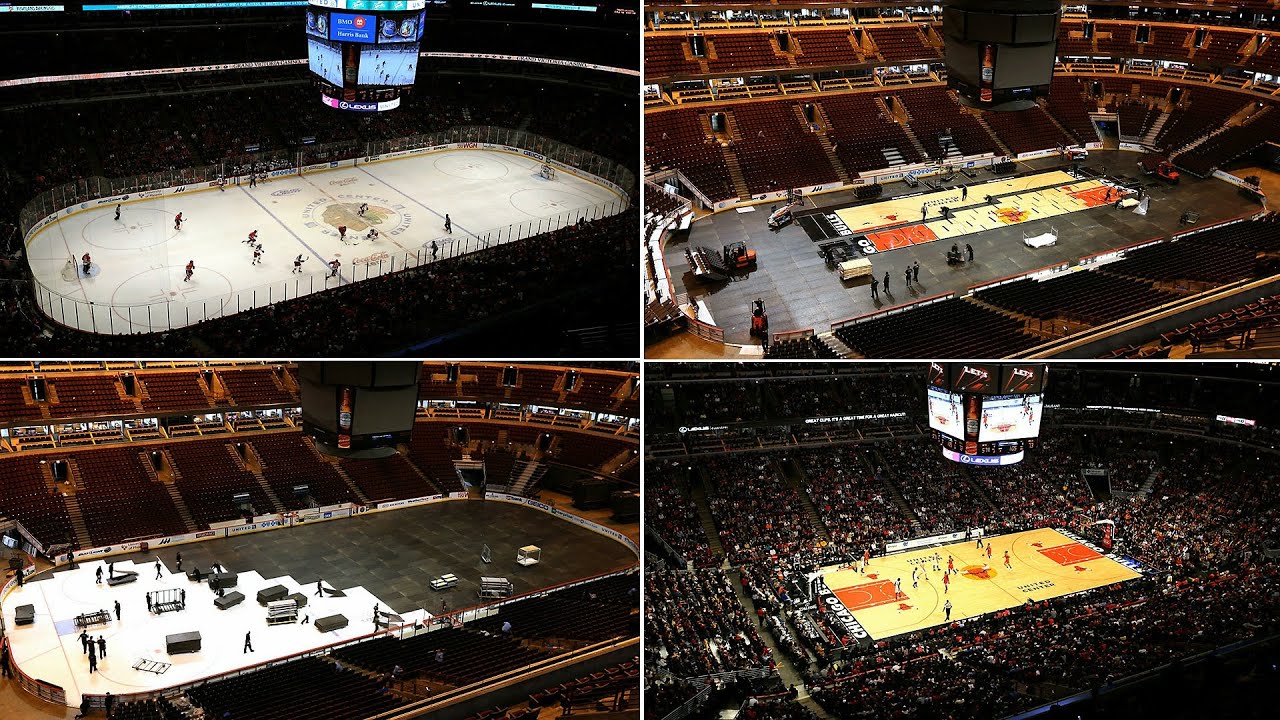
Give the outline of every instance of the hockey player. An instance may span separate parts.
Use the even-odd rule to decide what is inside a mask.
[[[340,240],[345,243],[346,241],[346,234],[347,228],[345,225],[341,225],[337,228],[340,236]]]
[[[257,237],[258,231],[255,229],[248,234],[247,238],[244,242],[251,245],[257,245]]]
[[[182,215],[181,211],[175,215],[175,230],[180,230],[180,227],[183,221]]]
[[[380,234],[376,228],[371,227],[365,237],[365,239],[372,241],[379,239]]]
[[[217,183],[221,192],[225,192],[226,183],[226,179],[222,177],[218,177]]]
[[[431,241],[431,246],[432,258],[434,259],[438,256],[438,246],[435,240]]]
[[[341,262],[336,259],[329,262],[329,266],[331,269],[331,274],[327,277],[331,278],[336,277],[339,270],[341,266]]]
[[[253,248],[253,259],[251,263],[253,265],[261,265],[261,258],[264,252],[261,244],[256,244]]]
[[[358,216],[363,217],[367,211],[368,207],[368,203],[362,203],[358,210]]]
[[[121,216],[121,205],[117,204],[115,211],[115,221],[119,221]]]
[[[292,272],[300,274],[302,273],[302,265],[304,261],[303,255],[299,254],[295,259],[293,263],[294,267]]]
[[[452,230],[452,226],[451,219],[447,212],[444,219],[444,227],[447,233],[451,234]]]
[[[189,260],[185,268],[185,273],[184,282],[189,282],[193,275],[195,267],[193,260]]]
[[[91,259],[90,254],[86,252],[82,255],[81,262],[82,260],[83,275],[88,276],[90,271],[91,263]]]

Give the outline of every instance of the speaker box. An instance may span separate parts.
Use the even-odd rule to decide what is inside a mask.
[[[316,619],[314,622],[316,629],[321,632],[327,632],[343,628],[348,625],[347,619],[341,614],[333,615]]]
[[[291,599],[295,601],[297,608],[303,608],[307,606],[308,602],[308,598],[305,594],[299,593],[295,593],[288,596],[286,599]]]
[[[282,585],[277,585],[260,590],[257,594],[257,601],[260,605],[265,606],[270,602],[278,601],[284,599],[288,593],[287,589]]]
[[[208,585],[211,590],[225,589],[237,586],[238,577],[236,573],[225,572],[209,576]]]
[[[15,607],[15,625],[30,625],[34,623],[35,615],[34,605],[30,604]]]
[[[245,597],[242,592],[236,592],[228,593],[222,597],[216,598],[214,602],[217,608],[224,610],[239,604],[244,601]]]
[[[197,631],[190,631],[166,636],[166,641],[167,651],[169,655],[200,652],[201,647],[201,634]]]

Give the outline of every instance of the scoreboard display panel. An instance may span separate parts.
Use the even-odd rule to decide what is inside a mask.
[[[341,86],[343,82],[342,70],[343,66],[340,45],[308,37],[308,55],[310,71],[336,86]]]
[[[1010,396],[991,396],[983,399],[978,443],[982,443],[1024,439],[1038,437],[1042,413],[1042,395],[1012,395]]]
[[[401,93],[415,84],[420,54],[419,44],[424,30],[426,0],[308,0],[305,24],[310,50],[310,70],[319,79],[323,103],[348,111],[375,112],[392,109],[400,104]]]
[[[930,428],[949,436],[959,438],[963,436],[962,425],[962,397],[958,394],[948,392],[931,386],[927,391],[927,397]]]
[[[949,365],[933,362],[929,366],[927,376],[929,384],[933,387],[949,390],[951,388],[949,370]]]
[[[362,47],[359,62],[358,83],[363,86],[395,86],[412,84],[416,75],[419,55],[416,44],[409,45],[383,45]]]
[[[999,366],[979,363],[954,364],[951,369],[952,390],[956,392],[969,393],[987,393],[994,392],[999,376]]]

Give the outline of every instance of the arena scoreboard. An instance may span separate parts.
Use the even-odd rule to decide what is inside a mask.
[[[1039,435],[1043,409],[1043,392],[1047,379],[1047,365],[1028,363],[948,363],[932,362],[928,368],[927,406],[929,426],[945,457],[958,463],[974,465],[1008,465],[1022,461],[1026,449],[1034,447]]]
[[[398,108],[403,92],[414,86],[420,54],[419,45],[423,34],[426,0],[308,0],[305,22],[309,69],[318,79],[324,104],[341,110],[359,112],[379,112]]]
[[[1062,11],[1061,0],[945,0],[943,8],[943,31],[948,84],[963,104],[986,110],[1012,111],[1029,109],[1035,105],[1035,98],[1048,96],[1056,59],[1058,28]]]
[[[297,377],[301,392],[303,432],[314,440],[318,449],[328,454],[344,457],[374,457],[382,455],[377,450],[388,448],[393,455],[395,445],[409,442],[416,417],[420,363],[396,361],[343,362],[306,361],[298,364]]]

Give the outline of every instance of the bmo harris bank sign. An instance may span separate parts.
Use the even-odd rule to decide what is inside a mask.
[[[376,20],[374,16],[366,15],[339,13],[332,13],[330,17],[330,40],[369,43],[375,43]]]

